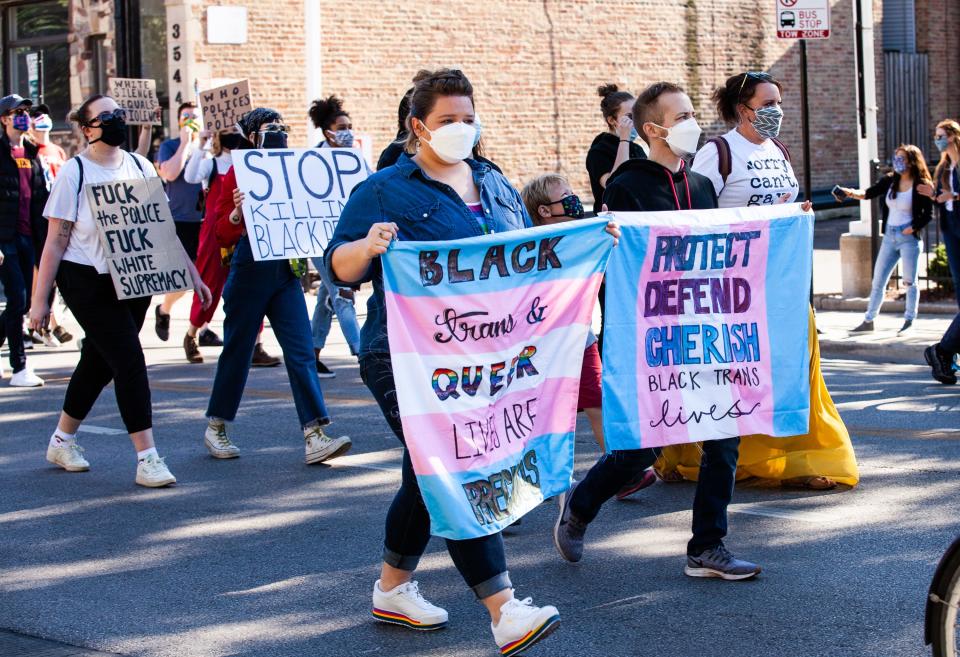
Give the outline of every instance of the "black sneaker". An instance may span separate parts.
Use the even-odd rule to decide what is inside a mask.
[[[684,572],[687,576],[702,578],[719,578],[730,581],[750,579],[761,572],[761,568],[757,564],[736,558],[722,543],[719,547],[706,550],[697,556],[688,555]]]
[[[223,346],[223,342],[219,335],[218,335],[213,331],[207,328],[201,331],[198,336],[198,342],[199,346],[210,347],[216,347]]]
[[[324,363],[317,359],[316,363],[316,367],[317,373],[319,378],[324,379],[328,379],[333,378],[337,375],[333,371],[328,368]]]
[[[188,334],[186,334],[183,341],[183,345],[186,359],[191,363],[204,363],[202,354],[200,353],[196,339]]]
[[[574,563],[579,562],[582,557],[585,532],[587,525],[578,519],[570,510],[569,505],[573,492],[578,484],[575,483],[570,489],[558,497],[558,501],[560,509],[558,517],[554,527],[554,543],[561,556],[569,562]]]
[[[872,332],[874,329],[874,322],[864,320],[862,323],[850,331],[850,333],[861,333]]]
[[[942,384],[953,385],[957,383],[957,376],[953,369],[953,360],[945,351],[940,348],[939,343],[926,348],[924,352],[924,357],[926,361],[932,368],[932,377]]]
[[[906,332],[911,329],[913,324],[913,320],[907,319],[899,330],[897,334],[902,334]]]
[[[155,331],[159,339],[165,342],[169,339],[170,315],[161,313],[159,304],[155,309]]]

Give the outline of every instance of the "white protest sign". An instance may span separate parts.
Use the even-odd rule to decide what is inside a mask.
[[[157,96],[155,79],[108,78],[108,93],[127,114],[126,122],[130,125],[157,125],[161,123],[158,111],[160,104]]]
[[[160,177],[86,184],[84,188],[118,298],[127,299],[190,289],[192,285],[187,257],[179,241]]]
[[[352,189],[367,177],[367,170],[360,149],[335,148],[238,150],[232,153],[238,188],[244,193],[243,214],[255,261],[316,257],[322,255],[334,232],[342,210]]]
[[[776,0],[776,17],[777,37],[781,39],[828,39],[830,34],[830,0]]]
[[[242,80],[212,89],[200,92],[200,101],[205,129],[209,131],[216,131],[233,126],[241,116],[252,109],[252,104],[248,80]]]

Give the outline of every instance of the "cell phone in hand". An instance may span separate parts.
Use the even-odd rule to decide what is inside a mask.
[[[832,188],[831,193],[838,203],[842,203],[848,199],[845,193],[844,193],[839,185],[836,185]]]

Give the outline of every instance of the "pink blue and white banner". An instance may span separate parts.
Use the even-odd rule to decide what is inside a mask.
[[[474,538],[494,533],[509,525],[544,500],[567,489],[572,474],[576,417],[581,365],[597,293],[613,242],[604,229],[607,220],[591,220],[446,242],[396,242],[382,258],[390,350],[404,435],[420,489],[431,518],[431,534],[454,539]]]
[[[603,362],[603,419],[607,450],[637,449],[754,434],[790,436],[807,433],[809,405],[808,309],[812,262],[813,215],[795,204],[712,210],[645,213],[614,213],[623,233],[620,247],[615,250],[607,270]]]

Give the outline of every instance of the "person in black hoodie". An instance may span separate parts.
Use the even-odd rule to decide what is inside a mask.
[[[33,227],[43,221],[43,209],[48,196],[44,171],[38,156],[38,147],[24,137],[30,128],[29,108],[33,102],[13,93],[0,99],[0,114],[3,130],[0,140],[0,277],[7,305],[0,318],[0,346],[6,338],[9,342],[9,358],[13,371],[9,385],[20,387],[37,387],[43,385],[43,380],[36,376],[27,365],[23,337],[23,318],[29,310],[30,292],[33,284],[34,248],[32,239]]]
[[[662,211],[717,208],[717,198],[713,185],[707,177],[688,170],[683,158],[696,152],[701,133],[690,98],[676,85],[661,81],[643,90],[633,107],[633,119],[650,145],[650,159],[628,161],[621,166],[608,183],[602,209],[616,211]],[[752,578],[761,571],[756,564],[735,558],[722,543],[727,531],[727,508],[733,495],[739,438],[704,441],[700,474],[693,504],[692,539],[688,542],[685,574],[694,577],[718,577],[728,581]],[[653,449],[614,450],[601,457],[582,480],[560,497],[560,513],[554,528],[555,545],[563,558],[574,563],[581,558],[586,527],[596,516],[602,505],[626,483],[654,463],[656,456]]]

